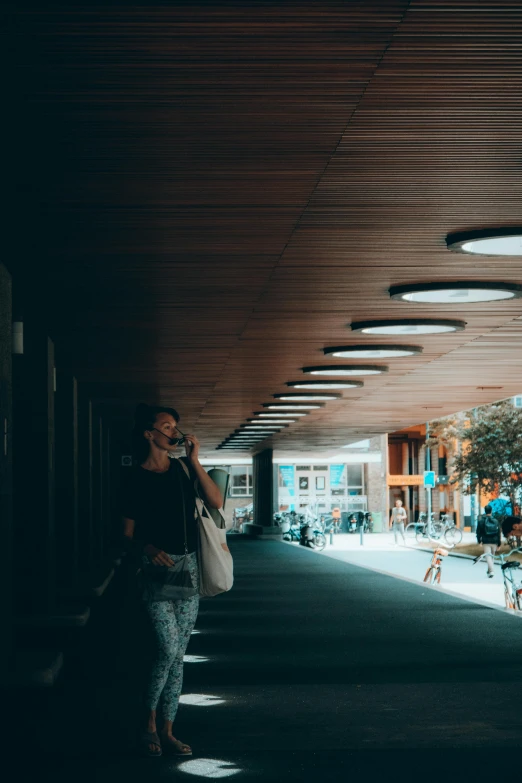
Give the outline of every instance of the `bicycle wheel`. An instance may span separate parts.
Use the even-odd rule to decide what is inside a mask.
[[[430,566],[429,566],[425,574],[423,581],[425,583],[432,584],[434,580],[434,569]]]
[[[440,539],[444,531],[443,525],[439,522],[432,522],[431,529],[431,537],[435,539]]]
[[[423,526],[416,531],[415,537],[418,543],[420,543],[420,544],[429,542],[429,537],[428,535],[426,526]]]
[[[314,536],[313,540],[314,548],[318,551],[322,551],[324,548],[326,544],[326,538],[324,534],[322,533],[316,533]]]
[[[515,608],[512,596],[510,591],[506,588],[505,587],[504,593],[505,603],[505,607],[508,611]]]
[[[455,545],[459,544],[462,540],[463,535],[461,530],[454,526],[450,526],[445,532],[443,537],[448,544]]]
[[[405,537],[410,538],[414,538],[416,534],[418,525],[417,523],[411,523],[406,526],[405,531]]]

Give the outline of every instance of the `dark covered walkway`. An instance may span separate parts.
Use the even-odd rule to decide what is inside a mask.
[[[177,720],[178,736],[194,745],[195,753],[191,762],[137,757],[132,746],[140,688],[138,661],[145,652],[145,628],[124,597],[127,589],[124,568],[111,586],[104,608],[77,649],[69,649],[62,675],[48,695],[47,714],[39,735],[40,757],[22,759],[23,766],[48,764],[65,779],[140,781],[145,780],[231,778],[235,780],[340,780],[355,773],[358,780],[376,779],[395,770],[404,779],[419,779],[439,757],[448,778],[459,770],[471,774],[498,769],[499,758],[509,759],[520,744],[522,666],[517,653],[522,641],[522,623],[514,617],[425,588],[271,541],[234,540],[237,585],[231,593],[204,602],[185,668],[184,701]]]

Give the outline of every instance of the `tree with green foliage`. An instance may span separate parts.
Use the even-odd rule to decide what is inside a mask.
[[[509,497],[513,508],[520,505],[522,490],[522,410],[515,408],[510,400],[474,409],[459,418],[452,417],[435,422],[431,429],[433,441],[448,444],[457,441],[461,443],[461,449],[452,457],[452,483],[458,483],[466,494],[472,494],[478,487],[488,493],[496,492]]]

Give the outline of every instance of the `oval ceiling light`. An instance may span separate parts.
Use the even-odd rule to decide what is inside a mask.
[[[324,403],[293,403],[295,404],[281,403],[274,402],[272,403],[264,403],[263,406],[269,409],[282,410],[296,410],[298,411],[304,409],[310,410],[314,409],[318,409],[324,407]]]
[[[340,346],[328,347],[323,349],[325,355],[350,359],[389,358],[400,357],[421,354],[423,350],[422,346],[402,345],[374,345],[370,346],[360,345],[353,345],[351,346]],[[335,367],[327,368],[332,370],[331,374],[340,375],[346,374],[342,365],[339,365]],[[312,372],[312,374],[321,374],[313,371],[319,368],[303,368],[303,372]]]
[[[309,414],[305,411],[300,411],[296,410],[296,411],[292,413],[279,412],[263,412],[265,411],[254,412],[254,415],[259,417],[261,419],[268,419],[276,417],[303,417]],[[289,422],[295,421],[295,418],[288,418]]]
[[[278,400],[302,402],[300,401],[328,401],[340,399],[342,395],[338,394],[316,394],[312,393],[308,394],[304,393],[294,393],[284,392],[286,393],[274,394],[273,397]]]
[[[273,418],[270,420],[265,422],[260,418],[249,418],[246,422],[253,423],[263,423],[268,425],[279,424],[288,425],[292,423],[295,423],[296,419],[288,418]]]
[[[322,365],[302,368],[304,373],[308,374],[321,375],[351,376],[364,375],[376,375],[388,372],[388,366],[372,365]],[[362,382],[353,381],[352,383],[356,385],[363,385]]]
[[[259,435],[273,432],[274,433],[281,431],[285,427],[279,426],[273,426],[265,428],[259,427],[245,427],[240,431],[248,435]]]
[[[436,334],[460,331],[465,329],[465,322],[445,319],[438,319],[408,318],[410,319],[365,321],[351,323],[351,330],[366,334],[397,335],[406,334],[410,335],[415,334]]]
[[[239,428],[234,431],[236,433],[240,433],[244,434],[247,432],[252,435],[257,435],[261,434],[266,431],[277,431],[284,428],[288,425],[276,425],[269,422],[264,423],[260,422],[259,425],[255,424],[252,425],[248,424],[241,424]]]
[[[522,296],[522,285],[499,282],[483,281],[460,281],[456,282],[432,283],[393,286],[389,289],[390,299],[421,304],[452,304],[456,305],[495,301],[510,299]]]
[[[510,228],[502,228],[481,230],[470,232],[458,232],[450,234],[446,237],[446,241],[448,249],[455,252],[496,256],[500,255],[513,256],[522,256],[522,227],[512,227]]]
[[[291,388],[302,389],[322,389],[326,390],[331,389],[348,389],[360,387],[364,385],[362,381],[323,380],[319,380],[315,381],[304,381],[288,382],[286,385]]]

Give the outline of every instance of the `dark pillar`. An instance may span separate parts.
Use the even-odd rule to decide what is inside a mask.
[[[4,266],[0,265],[0,474],[0,533],[2,542],[3,562],[0,571],[0,622],[2,629],[2,643],[0,647],[0,672],[5,672],[9,667],[12,648],[12,565],[13,555],[12,538],[13,534],[12,433],[12,297],[11,278]]]
[[[93,411],[92,428],[92,442],[93,452],[92,472],[93,526],[93,549],[94,565],[97,572],[102,564],[104,556],[103,492],[103,485],[104,481],[103,470],[103,423],[99,413],[96,409]]]
[[[79,562],[82,575],[87,576],[92,572],[94,558],[93,553],[94,547],[93,512],[93,426],[92,405],[91,401],[80,387],[78,401],[78,441],[79,473]]]
[[[54,608],[56,592],[55,541],[55,451],[54,422],[54,345],[47,335],[35,308],[29,305],[23,321],[23,344],[13,356],[13,458],[15,538],[17,553],[23,553],[23,558],[30,571],[30,578],[17,580],[17,603],[24,614],[50,614]]]
[[[58,570],[58,587],[72,587],[78,583],[79,558],[78,451],[78,400],[76,379],[65,371],[57,371],[56,406],[56,528],[57,556],[60,566]]]
[[[282,538],[280,527],[273,524],[274,502],[274,493],[277,489],[274,484],[273,453],[272,449],[267,449],[253,456],[253,487],[254,523],[245,526],[246,532],[260,538]]]

